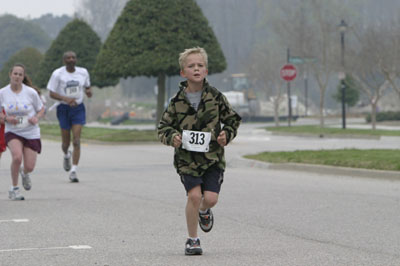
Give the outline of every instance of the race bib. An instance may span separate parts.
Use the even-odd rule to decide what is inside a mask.
[[[80,94],[80,91],[78,86],[74,86],[72,87],[67,87],[66,90],[66,96],[72,98],[78,98]]]
[[[209,150],[209,145],[211,138],[211,133],[209,132],[191,131],[187,130],[183,130],[182,137],[182,148],[188,150],[188,151],[201,152],[208,152]]]
[[[18,122],[16,122],[18,123],[12,126],[15,128],[24,128],[28,126],[29,125],[28,116],[17,116],[16,118]]]

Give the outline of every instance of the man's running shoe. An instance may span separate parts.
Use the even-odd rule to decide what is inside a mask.
[[[64,155],[63,166],[64,170],[68,172],[71,168],[71,152],[69,151],[68,150],[67,155]]]
[[[188,238],[186,242],[185,253],[185,255],[202,255],[202,249],[200,245],[200,239],[194,240]]]
[[[77,175],[75,171],[72,172],[71,171],[69,177],[70,181],[74,183],[75,182],[79,182],[79,178],[78,180]]]
[[[20,200],[24,200],[24,195],[23,197],[20,193],[19,187],[14,187],[14,188],[9,190],[9,199],[16,201]]]
[[[19,171],[22,179],[22,183],[25,190],[27,190],[27,191],[31,189],[32,185],[31,180],[28,173],[25,174],[23,170],[24,169],[23,166],[21,166]]]
[[[207,209],[207,212],[204,214],[199,213],[199,225],[202,230],[207,233],[207,232],[211,231],[211,230],[213,226],[214,220],[213,214],[211,210],[212,209]]]

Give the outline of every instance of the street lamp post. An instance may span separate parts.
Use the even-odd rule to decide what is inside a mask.
[[[342,18],[341,23],[338,25],[341,37],[341,62],[342,72],[340,76],[341,80],[341,90],[342,114],[342,128],[346,130],[346,101],[345,103],[346,95],[346,90],[345,79],[346,75],[345,72],[344,55],[345,49],[344,36],[347,29],[347,25],[343,19]]]

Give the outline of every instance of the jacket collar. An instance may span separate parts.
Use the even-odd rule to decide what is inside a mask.
[[[184,89],[188,86],[188,84],[187,80],[180,82],[179,87],[180,91],[182,91],[183,93]],[[209,86],[209,84],[206,78],[203,81],[203,90],[206,90]]]

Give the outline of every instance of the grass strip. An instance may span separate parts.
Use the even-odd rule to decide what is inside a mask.
[[[400,150],[374,149],[363,150],[357,149],[339,149],[337,150],[299,150],[291,152],[264,152],[257,154],[244,156],[245,158],[274,163],[299,163],[312,164],[336,166],[356,168],[372,169],[381,170],[400,171]]]
[[[357,129],[345,128],[347,129],[326,127],[322,128],[320,126],[310,125],[306,125],[304,126],[296,126],[286,127],[282,126],[278,127],[267,127],[266,130],[279,133],[279,132],[297,134],[303,134],[318,135],[316,136],[323,135],[358,135],[381,136],[400,136],[400,130],[383,130],[361,129]]]
[[[85,127],[82,129],[81,140],[90,140],[106,142],[116,142],[114,143],[123,142],[151,142],[158,141],[157,135],[155,130],[140,130],[118,129],[105,128],[93,127]],[[40,124],[41,132],[41,136],[44,138],[52,138],[50,139],[61,138],[61,134],[59,126],[56,124]]]

